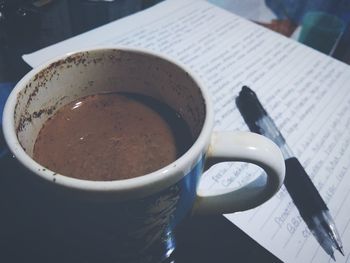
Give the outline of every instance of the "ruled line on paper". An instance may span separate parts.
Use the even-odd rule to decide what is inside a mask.
[[[248,219],[248,222],[251,222],[256,216],[260,211],[262,208],[261,206],[260,206],[256,208],[252,214]]]
[[[303,250],[305,245],[308,240],[308,238],[305,238],[302,242],[301,246],[300,247],[297,251],[296,256],[295,254],[295,259],[297,259],[299,255],[302,251]]]
[[[271,219],[273,215],[277,210],[283,203],[283,201],[281,200],[273,207],[275,208],[272,208],[270,212],[262,224],[261,223],[260,230],[262,230]],[[272,240],[275,235],[274,233],[272,236]],[[288,203],[287,208],[289,205]],[[290,203],[292,203],[291,201]],[[277,232],[276,233],[277,235]]]
[[[293,211],[295,208],[295,207],[292,201],[290,201],[286,206],[285,204],[286,208],[284,209],[288,211],[285,213],[288,213],[284,220],[285,222],[293,212]],[[278,234],[282,228],[281,225],[277,225],[279,226],[276,226],[275,230],[272,235],[271,234],[270,240],[274,240],[275,238]],[[284,204],[284,202],[280,202],[283,204]]]
[[[321,127],[324,126],[325,123],[328,122],[332,115],[334,111],[332,110],[330,114],[329,112],[329,117],[324,119],[323,124],[322,122],[319,126]],[[305,133],[298,137],[298,140],[294,141],[291,141],[291,144],[295,144],[296,142],[301,140],[305,134]],[[315,122],[319,120],[315,118],[310,124],[307,128],[308,129],[310,129],[315,123]],[[346,99],[346,95],[344,96],[336,96],[342,98],[342,104]],[[326,107],[324,107],[322,111],[325,111],[330,109]],[[337,98],[335,97],[331,97],[329,101],[330,102],[331,102],[333,98]],[[345,79],[344,81],[341,86],[347,81]],[[334,108],[334,109],[338,107],[337,104]],[[346,93],[346,90],[344,90],[344,93]],[[288,134],[285,136],[288,137]],[[328,104],[329,106],[329,103]],[[321,113],[322,115],[322,112]]]
[[[347,222],[342,232],[341,236],[342,236],[343,238],[344,234],[348,228],[350,223],[350,217],[347,221]]]
[[[346,201],[349,197],[350,193],[350,189],[349,189],[346,195],[343,199],[336,213],[336,217],[335,215],[336,218],[342,210],[343,207]],[[348,171],[349,169],[347,168],[346,170]]]
[[[284,84],[280,82],[283,80],[284,82],[288,82],[289,79],[286,79],[286,77],[280,71],[279,74],[270,74],[270,78],[268,79],[263,83],[258,85],[254,85],[254,87],[258,87],[256,89],[256,91],[259,91],[260,88],[263,89],[267,87],[273,87],[282,85]],[[294,60],[298,58],[299,57],[295,57],[291,56],[290,57],[292,61],[289,61],[288,65],[290,66],[290,70],[291,69],[296,66],[295,65],[295,64],[290,63]],[[231,122],[224,126],[224,129],[226,129],[230,128],[230,126],[236,123]],[[300,73],[298,72],[292,72],[296,74],[294,75],[289,75],[289,78],[292,79]],[[251,62],[252,61],[248,61],[244,63],[242,63],[242,67],[243,66]],[[240,116],[237,120],[237,122],[240,121],[242,121],[242,119]],[[256,59],[253,56],[252,55],[252,60]],[[275,79],[275,82],[273,84],[272,81],[274,79]],[[307,60],[304,60],[305,63],[308,63]],[[300,68],[300,71],[303,71],[303,68]],[[279,77],[280,78],[276,79],[274,78]]]
[[[313,255],[311,261],[311,263],[315,261],[313,260],[315,260],[317,255],[319,252],[321,247],[319,246],[318,246]]]

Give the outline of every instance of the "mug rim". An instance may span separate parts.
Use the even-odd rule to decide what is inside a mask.
[[[177,182],[189,172],[200,159],[209,144],[213,126],[213,106],[208,94],[209,92],[201,80],[189,67],[165,54],[147,49],[115,45],[112,46],[108,45],[81,49],[58,56],[47,61],[27,73],[16,85],[9,96],[4,107],[3,118],[3,131],[5,140],[14,157],[28,169],[41,178],[61,186],[78,190],[109,193],[110,192],[116,193],[123,196],[128,196],[133,195],[142,196],[159,191]],[[153,172],[136,177],[128,179],[105,181],[96,181],[73,178],[53,171],[43,166],[37,162],[25,152],[18,139],[16,132],[14,121],[15,106],[17,102],[17,98],[19,93],[26,85],[34,75],[49,67],[53,63],[74,55],[85,52],[89,52],[108,51],[109,50],[119,50],[129,52],[146,54],[167,61],[186,72],[196,85],[200,91],[203,99],[205,110],[205,118],[200,132],[192,146],[182,155],[173,162],[160,169]]]

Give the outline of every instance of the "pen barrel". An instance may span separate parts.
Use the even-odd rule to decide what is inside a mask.
[[[310,217],[318,213],[323,210],[328,210],[326,205],[315,186],[308,175],[303,167],[296,157],[285,160],[286,168],[286,174],[284,184],[294,203],[298,209],[302,217]]]

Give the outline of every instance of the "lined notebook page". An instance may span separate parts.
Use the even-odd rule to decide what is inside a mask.
[[[292,150],[304,166],[329,207],[342,238],[346,255],[335,254],[337,262],[350,262],[350,169],[350,132],[350,67],[342,63],[217,7],[204,1],[186,0],[168,0],[150,9],[117,21],[84,34],[28,55],[24,55],[24,59],[32,66],[36,66],[48,59],[83,47],[110,44],[118,44],[145,48],[165,53],[186,64],[201,78],[211,93],[215,108],[215,130],[248,130],[235,105],[235,98],[243,85],[247,85],[255,91],[263,105],[277,124]],[[327,262],[331,261],[306,227],[285,188],[283,186],[278,194],[263,205],[248,211],[225,215],[230,220],[258,242],[285,262]],[[260,169],[255,166],[242,163],[228,163],[213,167],[204,176],[200,187],[209,189],[235,187],[244,184],[261,173]]]

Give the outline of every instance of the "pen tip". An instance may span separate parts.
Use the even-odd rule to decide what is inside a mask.
[[[334,240],[335,248],[344,256],[345,256],[342,244],[336,240]]]
[[[330,255],[334,262],[335,261],[336,261],[333,251]]]
[[[345,256],[344,251],[342,246],[338,246],[337,248],[340,253],[344,256]]]

